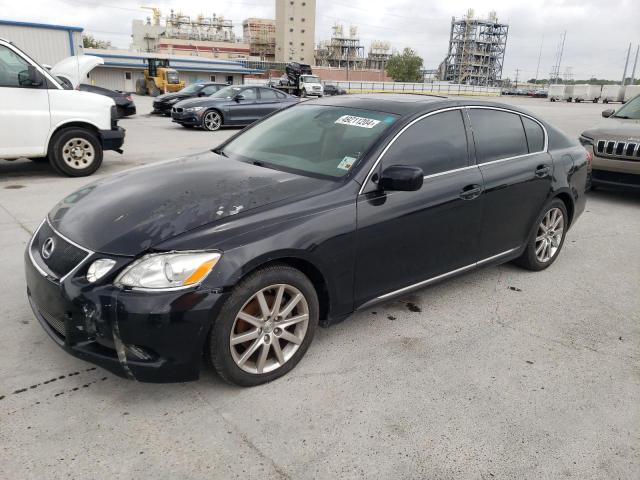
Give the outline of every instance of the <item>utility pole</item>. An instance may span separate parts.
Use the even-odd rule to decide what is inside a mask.
[[[630,57],[631,46],[632,44],[630,42],[628,49],[623,75],[621,84],[622,84],[623,87],[625,84],[627,71],[629,59]]]
[[[515,87],[517,90],[518,85],[519,71],[520,73],[521,69],[516,69],[515,82]]]
[[[544,41],[544,35],[543,35],[540,47],[539,56],[537,65],[535,79],[537,85],[538,76],[541,59],[542,52]]]
[[[634,61],[632,73],[631,78],[631,84],[632,86],[635,82],[635,78],[636,68],[638,60],[638,56],[640,52],[640,44],[638,44],[636,51],[635,59]]]

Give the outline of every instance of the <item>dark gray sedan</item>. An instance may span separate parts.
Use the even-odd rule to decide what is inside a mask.
[[[224,126],[246,126],[277,110],[284,108],[298,102],[298,98],[269,87],[255,86],[229,86],[208,97],[180,101],[173,107],[171,112],[173,121],[187,128],[197,126],[209,131],[215,131]]]

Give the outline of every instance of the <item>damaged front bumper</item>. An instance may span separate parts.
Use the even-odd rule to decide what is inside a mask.
[[[212,323],[227,294],[216,291],[201,289],[154,293],[123,290],[110,285],[94,286],[82,279],[91,259],[73,275],[60,282],[43,274],[35,268],[32,260],[26,251],[25,262],[28,297],[32,310],[44,329],[56,343],[72,355],[102,367],[117,375],[139,381],[163,383],[196,380],[199,376],[203,349]]]

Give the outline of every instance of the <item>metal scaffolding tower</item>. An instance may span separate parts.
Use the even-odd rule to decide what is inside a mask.
[[[470,9],[465,17],[459,20],[452,18],[450,38],[448,54],[442,67],[443,79],[455,83],[492,86],[497,84],[501,79],[509,25],[498,22],[495,12],[491,12],[487,19],[474,18],[474,11]]]

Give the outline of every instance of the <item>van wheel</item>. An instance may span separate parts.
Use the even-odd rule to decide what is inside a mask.
[[[71,128],[63,130],[56,134],[50,145],[48,157],[51,159],[51,163],[55,170],[64,175],[74,177],[79,177],[91,175],[100,167],[103,157],[103,153],[101,145],[96,135],[92,131],[81,128]]]
[[[538,218],[530,236],[523,254],[519,258],[515,260],[515,263],[529,270],[537,271],[545,269],[551,265],[556,259],[563,245],[568,227],[568,216],[565,204],[561,199],[556,198],[547,204]]]
[[[306,352],[312,340],[319,319],[319,304],[314,286],[303,273],[287,265],[274,265],[257,271],[243,280],[235,287],[226,301],[212,326],[207,353],[217,373],[226,381],[241,386],[254,386],[271,381],[284,375],[294,368]]]

